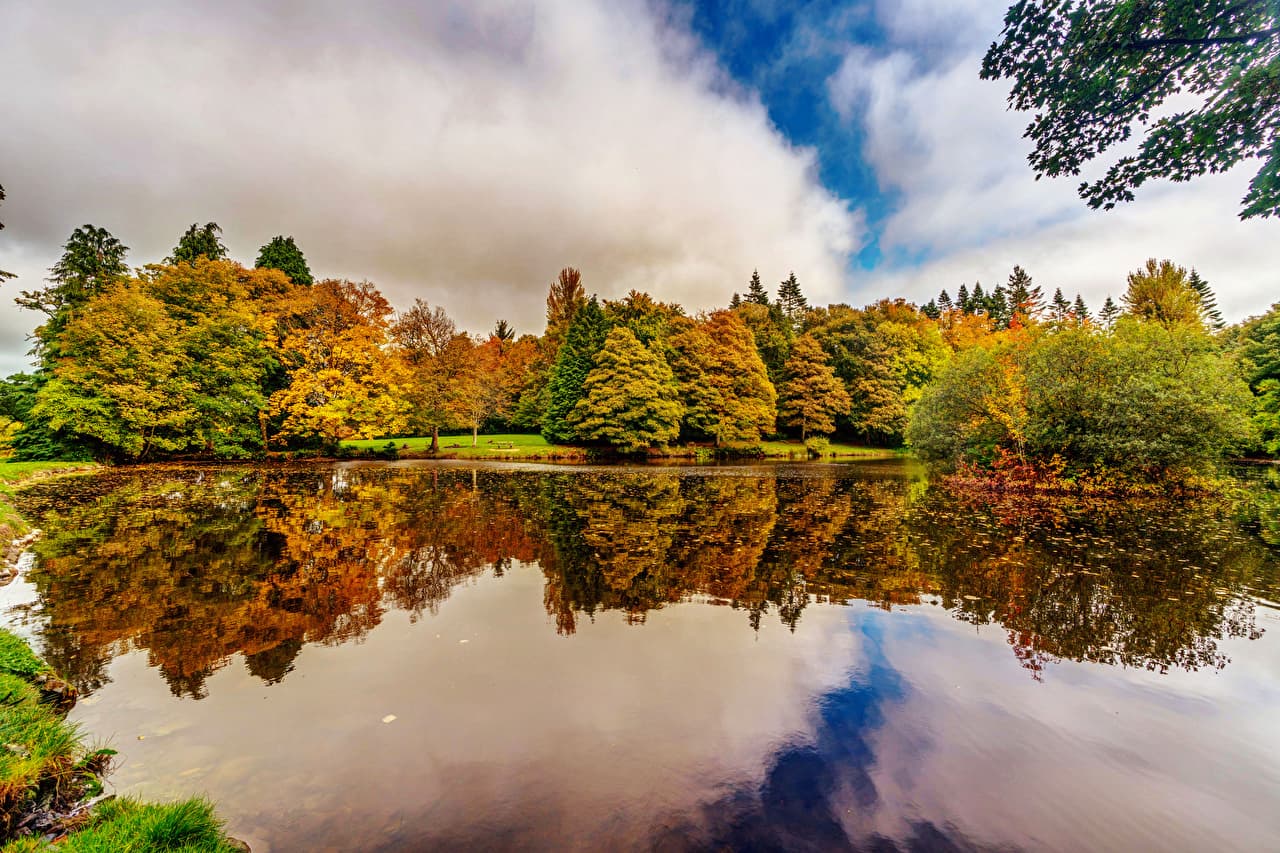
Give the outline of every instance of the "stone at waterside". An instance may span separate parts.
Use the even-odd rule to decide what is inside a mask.
[[[32,681],[40,692],[40,702],[51,705],[60,712],[65,714],[75,706],[78,696],[78,692],[74,686],[60,679],[46,675],[39,675]]]

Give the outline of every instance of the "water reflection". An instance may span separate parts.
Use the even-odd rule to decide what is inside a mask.
[[[129,648],[144,649],[175,695],[203,699],[210,675],[241,653],[250,672],[269,685],[287,679],[306,644],[337,644],[366,637],[391,608],[418,617],[435,611],[458,586],[484,573],[501,576],[517,563],[540,566],[545,607],[556,632],[573,635],[582,620],[613,609],[640,624],[652,610],[695,597],[742,611],[745,631],[773,618],[794,630],[814,603],[940,606],[965,623],[1000,625],[1016,658],[1035,679],[1056,659],[1082,660],[1156,670],[1221,668],[1229,662],[1220,645],[1225,638],[1259,636],[1256,598],[1276,598],[1275,473],[1257,479],[1246,499],[1180,503],[988,502],[929,487],[901,463],[871,465],[717,470],[548,470],[361,465],[318,468],[160,468],[57,481],[35,488],[25,498],[45,530],[29,580],[38,592],[36,624],[45,656],[89,694],[103,684],[110,659]]]

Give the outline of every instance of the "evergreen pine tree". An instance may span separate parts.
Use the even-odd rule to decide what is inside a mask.
[[[742,297],[736,292],[734,292],[729,303],[730,309],[736,309],[742,305]]]
[[[294,284],[310,286],[313,282],[313,277],[302,251],[298,248],[292,236],[286,237],[278,235],[261,248],[255,264],[255,268],[271,268],[284,272]]]
[[[643,345],[627,327],[618,327],[610,331],[596,359],[596,364],[583,382],[581,398],[567,415],[567,424],[581,440],[603,442],[625,453],[634,453],[655,445],[666,444],[677,437],[683,411],[671,369],[662,355]]]
[[[745,301],[767,306],[770,304],[769,296],[761,281],[758,270],[754,270],[752,275]]]
[[[808,309],[807,299],[803,295],[794,272],[790,272],[789,278],[781,282],[778,293],[778,304],[784,315],[795,329],[799,328]]]
[[[228,252],[220,237],[222,230],[216,222],[210,222],[202,227],[193,223],[182,236],[171,254],[165,262],[169,264],[194,263],[200,256],[211,260],[225,260],[228,256]]]
[[[956,307],[965,314],[971,313],[972,309],[972,301],[967,286],[962,283],[958,291],[956,301]]]
[[[980,282],[976,282],[970,297],[970,313],[975,314],[983,314],[988,313],[988,299],[987,295],[983,290]]]
[[[1037,319],[1043,309],[1043,298],[1041,288],[1033,284],[1033,279],[1021,266],[1015,265],[1008,281],[1008,293],[1007,297],[1010,316],[1019,315],[1029,319]]]
[[[988,299],[988,306],[987,311],[997,328],[1006,328],[1009,323],[1010,314],[1006,291],[1003,285],[998,284]]]
[[[584,382],[594,367],[597,355],[609,330],[607,321],[597,299],[593,297],[574,314],[554,362],[548,384],[547,405],[542,422],[542,435],[551,443],[569,443],[578,438],[577,433],[567,418],[584,394]]]
[[[1077,293],[1072,309],[1073,314],[1077,324],[1082,324],[1091,319],[1090,313],[1081,295]]]
[[[941,313],[935,300],[931,300],[920,308],[921,312],[927,317],[935,320],[939,318]]]
[[[1225,327],[1225,321],[1217,305],[1215,295],[1207,282],[1199,275],[1198,271],[1193,268],[1187,283],[1195,290],[1199,297],[1203,315],[1206,323],[1212,330],[1217,331]]]
[[[1105,300],[1102,308],[1099,313],[1098,318],[1102,326],[1107,329],[1111,328],[1121,312],[1119,306],[1114,302],[1112,298],[1108,295]]]
[[[513,341],[515,338],[515,331],[505,319],[499,319],[496,324],[491,336],[504,343]]]
[[[938,298],[937,303],[940,311],[944,313],[953,310],[955,306],[947,291],[943,289]]]
[[[1061,322],[1065,321],[1070,311],[1071,306],[1062,293],[1061,288],[1056,288],[1051,305],[1051,317],[1054,322]]]

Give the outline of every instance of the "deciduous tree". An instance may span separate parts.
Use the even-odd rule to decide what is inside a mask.
[[[1280,150],[1274,143],[1280,123],[1280,98],[1277,82],[1280,6],[1268,0],[1091,0],[1084,2],[1018,2],[1009,9],[1000,39],[990,47],[981,66],[983,79],[1011,79],[1010,107],[1035,114],[1025,133],[1036,145],[1028,160],[1038,176],[1078,175],[1086,164],[1139,133],[1139,149],[1116,160],[1099,180],[1080,184],[1079,193],[1091,207],[1108,209],[1133,198],[1136,189],[1155,177],[1181,181],[1226,170],[1240,162],[1261,161],[1242,203],[1241,218],[1280,214]],[[1191,97],[1188,108],[1161,109],[1180,93]]]
[[[779,398],[779,414],[783,423],[800,430],[801,439],[805,440],[810,434],[829,434],[835,430],[835,418],[848,412],[851,405],[849,394],[836,376],[822,347],[812,335],[805,334],[796,340],[784,372],[785,377]]]

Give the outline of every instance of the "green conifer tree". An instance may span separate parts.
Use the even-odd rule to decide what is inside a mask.
[[[799,328],[808,310],[807,300],[802,293],[795,274],[791,272],[788,278],[781,282],[778,293],[778,303],[784,315],[795,329]]]
[[[286,237],[278,235],[267,244],[261,247],[254,268],[267,268],[280,270],[285,273],[294,284],[303,285],[311,285],[314,280],[304,255],[295,242],[292,236]]]
[[[958,291],[956,301],[956,307],[962,312],[967,314],[972,312],[972,306],[971,297],[968,290],[967,285],[962,283]]]
[[[1091,319],[1091,315],[1081,295],[1077,294],[1072,307],[1071,312],[1077,324],[1083,324]]]
[[[1105,300],[1103,306],[1100,310],[1098,318],[1102,326],[1106,329],[1110,330],[1115,321],[1119,316],[1121,312],[1120,308],[1108,294]]]
[[[1037,319],[1043,309],[1043,297],[1041,288],[1033,283],[1033,279],[1021,266],[1015,265],[1008,281],[1008,302],[1010,316],[1019,315],[1026,319]]]
[[[767,306],[770,304],[769,296],[761,281],[758,270],[754,270],[751,277],[745,301]]]
[[[1200,275],[1197,270],[1193,268],[1188,279],[1188,284],[1195,290],[1199,297],[1203,315],[1206,323],[1212,330],[1217,331],[1225,328],[1225,321],[1217,305],[1216,297],[1209,285]]]
[[[604,443],[624,453],[634,453],[656,445],[666,444],[677,437],[683,412],[671,370],[662,355],[643,345],[628,328],[618,327],[609,332],[591,370],[582,386],[583,395],[568,414],[567,423],[581,440]]]
[[[1060,323],[1065,321],[1070,313],[1071,306],[1063,294],[1060,288],[1056,288],[1051,305],[1051,317],[1054,322]]]
[[[547,406],[542,422],[542,436],[552,443],[570,443],[578,438],[578,434],[566,418],[584,395],[584,382],[594,367],[597,356],[609,330],[607,320],[596,298],[592,297],[573,316],[552,368],[548,385]]]
[[[944,313],[953,310],[955,306],[952,299],[946,290],[942,289],[938,298],[937,303],[939,310]]]
[[[228,252],[220,237],[222,229],[216,222],[208,222],[203,227],[193,223],[187,231],[182,235],[170,256],[164,262],[168,264],[191,263],[202,256],[210,260],[225,260],[228,256]]]

